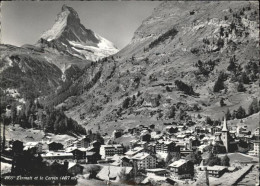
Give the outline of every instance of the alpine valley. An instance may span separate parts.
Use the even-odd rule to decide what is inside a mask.
[[[34,99],[46,107],[53,106],[57,109],[62,108],[68,118],[71,118],[88,130],[98,131],[102,134],[111,132],[117,128],[127,129],[138,124],[147,126],[153,124],[160,126],[166,123],[183,122],[191,120],[198,123],[207,122],[219,122],[223,116],[223,112],[230,112],[230,123],[236,123],[242,119],[251,129],[256,128],[259,110],[250,110],[250,104],[255,101],[258,106],[259,68],[259,15],[258,2],[234,2],[195,2],[184,1],[180,2],[162,2],[147,19],[146,18],[135,32],[131,42],[124,48],[119,51],[112,43],[81,24],[77,12],[64,4],[52,28],[44,33],[35,45],[26,45],[19,47],[8,45],[1,45],[1,93],[7,104],[11,104],[10,100],[18,105],[25,104],[26,100]]]

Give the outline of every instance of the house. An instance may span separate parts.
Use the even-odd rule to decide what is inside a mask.
[[[84,167],[77,163],[71,162],[69,162],[68,167],[68,172],[72,174],[74,176],[78,175],[79,174],[83,174],[83,171]]]
[[[252,141],[254,145],[253,148],[253,150],[251,151],[249,151],[249,155],[256,156],[258,157],[259,155],[260,149],[260,145],[259,147],[260,141],[258,140],[254,141]]]
[[[112,135],[114,138],[118,138],[122,136],[123,131],[119,130],[114,130],[112,134]]]
[[[115,182],[119,182],[120,180],[120,175],[123,171],[124,173],[124,174],[128,175],[132,175],[133,173],[133,168],[131,167],[125,167],[109,166],[103,166],[103,167],[100,171],[96,176],[97,178],[101,180]]]
[[[145,149],[147,149],[147,146],[149,144],[145,141],[140,141],[142,142],[138,142],[136,145],[136,146],[141,147]]]
[[[65,175],[67,171],[68,167],[68,163],[69,165],[68,161],[65,160],[63,163],[60,163],[56,160],[54,160],[50,165],[50,169],[52,173],[52,174],[57,175]]]
[[[86,159],[86,149],[84,148],[77,148],[75,149],[71,151],[69,151],[73,154],[73,158],[77,160],[82,160]]]
[[[139,153],[132,157],[132,159],[134,163],[134,165],[138,166],[137,167],[137,170],[142,170],[156,168],[156,157],[147,153],[142,152],[140,153]]]
[[[140,137],[142,142],[143,141],[149,142],[151,138],[151,135],[148,133],[144,134],[143,133]]]
[[[19,154],[23,152],[23,142],[18,140],[15,140],[12,144],[12,151],[14,155],[17,154]]]
[[[121,158],[121,166],[124,167],[133,167],[133,162],[131,158],[132,157],[125,157],[127,156]]]
[[[177,134],[177,139],[183,140],[188,136],[185,134],[179,134],[178,136]]]
[[[42,153],[42,148],[43,144],[39,142],[26,142],[24,145],[24,149],[22,150],[26,150],[34,148],[35,149],[35,153],[38,153],[36,154],[41,153]]]
[[[70,160],[74,159],[73,153],[67,152],[57,152],[52,151],[48,152],[44,154],[41,155],[43,159],[48,160],[54,160],[52,161],[57,160],[61,161],[66,160]]]
[[[54,151],[63,150],[63,145],[61,143],[53,142],[54,141],[47,143],[48,145],[49,151]]]
[[[120,144],[114,144],[110,145],[101,145],[100,152],[100,154],[103,158],[113,156],[116,154],[121,155],[123,155],[124,151],[124,147]]]
[[[192,149],[197,149],[197,147],[201,145],[201,144],[200,140],[196,138],[194,139],[195,138],[190,138],[189,141],[189,147],[190,151]]]
[[[254,134],[256,136],[260,136],[260,132],[259,134],[260,130],[260,128],[259,127],[255,129]]]
[[[171,165],[170,163],[169,168],[172,173],[173,177],[176,177],[178,179],[188,179],[193,177],[194,175],[194,165],[191,161],[183,159],[179,159],[181,160],[174,161]]]
[[[89,152],[91,151],[87,152],[86,151],[86,155],[87,163],[96,164],[98,160],[101,160],[101,155],[99,153],[95,152]]]
[[[64,141],[66,142],[65,143],[67,147],[68,147],[72,146],[74,141],[76,140],[72,139],[68,139]]]
[[[99,153],[101,145],[101,143],[100,142],[95,140],[96,141],[91,142],[91,144],[95,149],[93,150]]]
[[[158,140],[156,144],[156,152],[162,152],[166,153],[170,152],[174,152],[176,151],[175,144],[173,141],[170,141]]]
[[[90,139],[89,138],[85,136],[85,137],[80,138],[73,142],[73,146],[79,148],[86,148],[90,146]]]
[[[223,166],[219,166],[215,165],[213,166],[208,166],[207,168],[209,176],[217,177],[218,178],[222,176],[227,170],[227,167]]]
[[[213,135],[217,132],[221,132],[221,127],[219,126],[213,126],[209,129],[211,129],[211,134]]]
[[[155,154],[156,152],[156,144],[154,143],[149,143],[147,146],[147,151],[150,153]]]
[[[163,176],[167,174],[167,170],[165,169],[160,168],[157,168],[153,169],[147,169],[145,170],[148,177],[148,175],[149,175],[153,176],[151,175],[156,175],[161,176],[162,175]]]
[[[178,127],[174,126],[168,126],[165,128],[166,132],[170,133],[170,134],[178,132]]]

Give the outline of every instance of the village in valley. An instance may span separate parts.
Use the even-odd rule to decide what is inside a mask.
[[[28,1],[3,3],[3,31],[0,48],[0,121],[1,185],[66,185],[89,186],[115,185],[180,186],[259,186],[260,129],[259,72],[259,1],[140,1],[106,2],[68,1],[68,5],[58,1],[33,3]],[[47,31],[52,19],[54,23]]]
[[[2,149],[1,162],[5,175],[19,175],[26,170],[25,162],[32,163],[35,157],[35,163],[42,163],[48,168],[48,172],[56,176],[69,175],[74,179],[71,184],[89,183],[102,185],[109,184],[115,185],[120,184],[129,184],[158,185],[165,184],[173,185],[177,184],[184,185],[208,185],[226,182],[226,185],[230,185],[237,184],[247,176],[251,174],[251,182],[258,184],[258,176],[259,138],[259,127],[253,131],[249,131],[246,125],[237,127],[230,126],[225,117],[220,126],[210,126],[206,124],[202,126],[196,126],[194,122],[190,121],[183,123],[165,123],[162,130],[158,130],[155,124],[148,126],[140,125],[127,129],[115,129],[111,135],[106,134],[94,133],[90,130],[84,135],[76,137],[70,137],[61,141],[54,139],[52,135],[45,133],[42,139],[38,141],[26,141],[10,139],[8,135],[4,137],[1,143],[5,148]],[[65,183],[59,179],[46,183]],[[32,160],[26,160],[24,156],[32,157]],[[8,126],[6,131],[10,130],[13,126]]]

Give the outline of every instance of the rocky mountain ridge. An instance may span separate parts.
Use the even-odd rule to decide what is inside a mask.
[[[163,2],[142,24],[136,31],[130,44],[113,56],[101,61],[83,74],[75,84],[74,88],[80,88],[81,93],[66,100],[61,105],[67,108],[67,115],[73,118],[90,129],[112,130],[119,127],[127,128],[140,123],[147,125],[153,123],[157,124],[178,121],[192,120],[197,121],[197,115],[205,116],[209,115],[214,119],[221,119],[227,109],[233,111],[242,105],[246,110],[252,99],[257,97],[258,77],[259,73],[256,67],[259,47],[258,39],[259,17],[258,2]],[[249,82],[243,82],[244,90],[238,90],[245,73],[249,76]],[[92,85],[88,84],[87,89],[84,88],[87,83],[82,79],[91,79]],[[221,84],[220,88],[215,89],[218,80]],[[224,100],[225,106],[220,106],[220,99]],[[234,68],[228,68],[235,62]],[[95,76],[95,82],[92,81]]]
[[[63,5],[62,10],[58,15],[52,28],[45,32],[41,37],[37,44],[44,48],[53,50],[57,50],[63,53],[71,54],[80,58],[89,60],[94,61],[108,56],[116,53],[118,50],[113,43],[102,37],[96,33],[89,29],[86,29],[80,22],[79,17],[77,13],[73,8]]]
[[[14,91],[22,98],[28,99],[55,94],[65,87],[71,85],[75,79],[82,74],[85,68],[88,68],[92,62],[101,59],[117,52],[118,50],[114,47],[113,43],[100,36],[91,30],[84,27],[80,22],[79,16],[73,8],[63,5],[61,12],[58,15],[55,23],[52,28],[44,33],[35,45],[26,44],[20,47],[9,45],[0,45],[0,49],[1,53],[0,58],[1,72],[0,70],[1,82],[1,95],[12,95],[5,91],[9,90]]]

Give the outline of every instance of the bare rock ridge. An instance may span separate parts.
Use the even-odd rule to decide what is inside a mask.
[[[113,43],[102,37],[91,30],[84,27],[80,22],[79,17],[77,13],[73,8],[63,5],[60,13],[58,14],[54,24],[51,29],[47,30],[41,37],[41,38],[37,43],[46,48],[52,48],[64,53],[70,54],[81,58],[93,61],[103,58],[116,53],[118,50]]]

